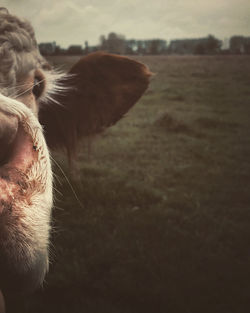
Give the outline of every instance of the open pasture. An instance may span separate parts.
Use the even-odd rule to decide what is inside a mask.
[[[79,200],[75,196],[60,169],[54,164],[54,169],[57,178],[55,194],[57,199],[53,213],[54,227],[51,252],[52,262],[44,289],[25,301],[13,304],[12,312],[39,313],[52,312],[69,313],[155,313],[245,313],[250,311],[250,56],[144,56],[136,58],[148,65],[154,76],[147,92],[124,119],[98,137],[84,140],[79,160],[81,183],[71,182]],[[68,69],[77,57],[51,57],[50,62]],[[60,155],[55,153],[54,157],[67,175],[67,165]]]

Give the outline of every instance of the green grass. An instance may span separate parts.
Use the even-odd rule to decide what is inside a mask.
[[[250,57],[243,56],[213,57],[176,56],[138,57],[149,66],[152,72],[156,73],[146,94],[124,119],[93,141],[90,154],[87,153],[87,142],[83,143],[79,163],[82,183],[72,183],[83,207],[78,202],[69,186],[58,169],[53,168],[61,180],[55,186],[62,194],[56,193],[57,200],[53,215],[55,229],[52,235],[52,264],[45,286],[32,297],[15,303],[12,312],[131,313],[163,312],[172,313],[247,313],[250,309],[250,113]],[[56,64],[66,63],[65,68],[69,68],[72,59],[56,59],[51,60]],[[58,154],[57,159],[67,172],[65,160]]]

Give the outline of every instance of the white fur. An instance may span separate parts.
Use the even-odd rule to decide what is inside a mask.
[[[29,260],[31,265],[34,260],[36,251],[44,252],[47,251],[49,240],[50,222],[52,203],[52,174],[50,158],[47,146],[43,134],[42,128],[33,112],[21,102],[4,96],[0,92],[0,111],[11,114],[17,117],[19,121],[23,126],[25,131],[32,137],[33,145],[37,147],[38,159],[32,166],[28,174],[27,183],[37,181],[40,188],[34,190],[30,200],[31,205],[27,205],[24,201],[15,203],[15,206],[21,208],[23,213],[22,222],[26,226],[28,231],[26,233],[27,237],[32,244],[27,247],[26,248],[30,258]],[[31,266],[28,264],[19,264],[22,266],[27,267]]]

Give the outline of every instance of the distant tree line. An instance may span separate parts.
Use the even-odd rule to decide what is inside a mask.
[[[86,40],[84,46],[80,45],[70,45],[67,49],[63,49],[54,42],[44,43],[40,43],[39,48],[42,55],[82,55],[97,51],[104,51],[117,54],[138,55],[151,55],[174,54],[185,54],[208,55],[224,53],[222,54],[250,54],[250,37],[238,36],[234,36],[230,38],[228,48],[222,48],[222,41],[212,35],[208,35],[207,37],[195,39],[184,39],[172,40],[168,45],[166,40],[160,39],[155,39],[141,40],[131,39],[127,40],[123,35],[112,32],[106,36],[100,35],[99,44],[95,46],[89,46]]]

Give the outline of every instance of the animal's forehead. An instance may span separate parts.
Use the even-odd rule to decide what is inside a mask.
[[[0,43],[4,42],[7,37],[11,43],[16,50],[25,50],[29,51],[32,47],[32,46],[36,46],[36,42],[35,38],[34,31],[31,25],[28,21],[21,19],[15,16],[0,10]]]
[[[29,22],[18,18],[0,10],[0,83],[9,86],[14,86],[19,78],[25,75],[35,68],[43,67],[45,61],[39,52],[33,29]]]

